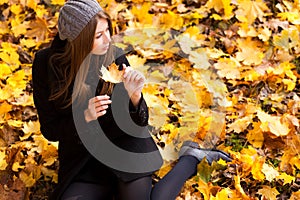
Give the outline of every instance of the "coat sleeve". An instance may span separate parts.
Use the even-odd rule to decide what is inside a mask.
[[[130,100],[129,109],[130,115],[132,119],[136,124],[140,126],[144,126],[148,125],[149,114],[147,105],[145,100],[142,94],[142,96],[137,107],[134,106]],[[125,66],[130,66],[130,64],[127,58],[126,57],[125,52],[120,48],[116,47],[115,53],[115,57],[116,59],[115,63],[120,66],[123,64],[127,65]]]
[[[38,115],[41,128],[41,132],[45,138],[51,141],[57,141],[61,138],[59,136],[66,131],[67,127],[69,127],[72,122],[72,112],[66,112],[62,113],[58,111],[56,107],[52,101],[49,101],[50,91],[49,83],[47,66],[48,62],[49,49],[45,49],[36,53],[32,66],[33,95],[34,103],[37,110]]]
[[[149,115],[148,108],[145,100],[142,94],[142,96],[137,107],[136,108],[130,100],[129,110],[130,114],[130,115],[132,119],[136,124],[140,126],[144,126],[148,125]]]

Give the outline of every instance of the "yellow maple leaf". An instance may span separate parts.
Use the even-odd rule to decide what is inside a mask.
[[[14,13],[16,15],[20,14],[23,10],[22,6],[19,4],[15,4],[11,5],[10,9],[12,13]]]
[[[133,6],[131,10],[131,12],[137,19],[139,23],[140,21],[141,26],[146,25],[152,25],[153,21],[153,15],[149,14],[149,9],[150,11],[151,4],[147,2],[148,3],[143,3],[142,6]]]
[[[240,133],[246,129],[247,127],[251,122],[253,117],[250,115],[248,116],[247,116],[237,119],[231,124],[228,125],[229,131],[228,129],[229,133],[231,131],[235,131],[236,133]]]
[[[283,186],[284,185],[289,184],[293,182],[294,180],[295,182],[295,177],[289,175],[284,172],[285,173],[282,173],[275,178],[278,180],[280,179],[284,180]]]
[[[207,8],[209,9],[213,8],[216,12],[224,12],[224,16],[223,18],[227,20],[231,18],[233,16],[232,9],[233,11],[233,6],[231,5],[231,1],[229,0],[209,0],[206,4],[205,6],[209,7]]]
[[[9,0],[0,0],[0,5],[2,5],[9,2]]]
[[[0,104],[0,116],[7,113],[7,112],[11,111],[12,107],[12,105],[8,103],[6,102],[8,101],[4,101],[4,102]]]
[[[195,51],[190,52],[189,59],[193,64],[194,62],[194,68],[199,69],[208,69],[210,67],[210,63],[208,61],[208,57],[206,52],[205,49],[201,48],[202,49],[199,49]]]
[[[263,198],[267,199],[268,200],[276,200],[276,196],[279,194],[280,194],[275,187],[273,188],[272,188],[269,186],[263,185],[261,190],[260,188],[257,193],[263,196]]]
[[[51,0],[51,4],[56,5],[64,5],[65,1],[66,0]]]
[[[10,75],[12,71],[11,71],[10,67],[6,64],[4,63],[0,63],[0,79],[4,80],[6,79],[8,75]]]
[[[262,171],[265,160],[266,159],[257,157],[254,162],[252,167],[251,172],[253,176],[254,179],[261,181],[265,179],[265,176],[263,172]]]
[[[59,182],[58,181],[58,175],[56,171],[52,169],[49,169],[43,166],[41,168],[41,172],[42,172],[46,179],[47,180],[48,178],[48,181],[50,177],[51,179],[51,181],[55,183]]]
[[[258,41],[254,41],[249,37],[246,39],[238,39],[237,41],[240,51],[236,53],[236,59],[243,62],[243,63],[247,65],[251,65],[253,64],[257,65],[261,63],[264,57],[264,54],[261,52],[263,51],[262,47],[262,43],[261,43]]]
[[[267,181],[272,182],[278,175],[279,177],[279,173],[278,170],[275,169],[271,166],[265,163],[264,163],[261,171],[265,174],[266,180],[269,180]]]
[[[35,10],[37,6],[38,3],[37,0],[26,0],[26,7],[27,5],[30,9],[31,8]]]
[[[254,0],[256,1],[248,0],[239,0],[238,3],[238,8],[235,12],[237,19],[238,19],[243,22],[247,22],[248,24],[252,24],[257,18],[261,21],[263,21],[264,16],[266,16],[269,9],[265,2],[261,0]]]
[[[19,170],[19,169],[23,169],[26,167],[24,165],[20,165],[20,163],[18,162],[14,162],[12,166],[12,170],[16,172],[20,171]]]
[[[290,162],[291,162],[292,166],[293,165],[298,169],[300,169],[300,155],[293,157]]]
[[[123,77],[125,70],[125,68],[124,68],[121,70],[119,70],[119,66],[118,66],[114,63],[113,63],[107,68],[103,66],[102,66],[100,71],[101,73],[101,77],[104,81],[114,83],[119,83],[123,81]],[[127,68],[130,69],[132,68]]]
[[[27,83],[25,80],[25,74],[24,70],[19,70],[12,75],[14,76],[9,77],[7,80],[7,84],[13,88],[20,88],[24,89],[26,87],[26,83]]]
[[[6,161],[6,152],[1,149],[0,152],[0,170],[5,170],[8,165],[8,163]]]
[[[298,192],[293,192],[290,198],[290,200],[299,200],[300,198],[300,191],[296,191]]]
[[[272,116],[262,111],[259,111],[258,110],[257,115],[261,122],[261,126],[262,131],[269,131],[278,137],[288,135],[288,134],[290,131],[290,130],[288,122],[283,122],[281,121],[281,117],[276,116]]]
[[[218,69],[218,72],[217,72],[220,77],[223,77],[229,79],[239,79],[241,76],[240,70],[239,69],[240,65],[238,61],[237,61],[233,58],[220,58],[216,64],[214,64],[215,68]]]
[[[260,123],[256,122],[253,122],[253,129],[249,130],[248,129],[247,137],[246,135],[248,142],[249,140],[249,143],[253,145],[253,147],[257,148],[261,148],[263,144],[264,140],[264,137],[261,129],[260,128]]]
[[[10,66],[11,70],[13,71],[18,68],[20,64],[18,50],[18,46],[7,42],[2,42],[1,45],[2,48],[0,50],[0,57],[2,60],[3,61]]]
[[[273,41],[274,39],[274,45],[277,47],[283,48],[286,52],[287,51],[291,48],[296,46],[298,43],[299,39],[298,30],[294,29],[285,29],[279,34],[281,35],[275,35]]]
[[[164,13],[160,15],[160,22],[162,27],[168,30],[169,29],[171,29],[180,30],[184,24],[184,22],[183,18],[179,15],[175,13],[170,10],[167,10],[167,13]]]
[[[280,19],[284,21],[287,20],[292,23],[295,24],[299,24],[300,22],[300,15],[298,10],[291,10],[293,11],[287,12],[281,12],[276,15],[280,18]],[[296,8],[297,9],[297,5]]]
[[[232,196],[232,190],[231,192],[230,188],[224,188],[219,191],[217,193],[215,197],[213,196],[211,196],[210,200],[228,200],[232,199],[231,194]]]
[[[235,188],[241,195],[243,200],[250,200],[250,197],[247,196],[244,190],[240,184],[241,183],[241,179],[240,181],[241,177],[239,175],[235,175],[237,176],[234,176],[234,184]]]
[[[31,187],[36,183],[36,179],[33,178],[33,174],[31,173],[28,175],[26,172],[22,171],[20,172],[19,173],[19,178],[22,180],[26,187]]]
[[[48,28],[48,26],[46,20],[41,18],[37,18],[36,20],[32,21],[28,24],[28,29],[25,35],[27,37],[31,38],[35,38],[37,42],[46,40],[48,37],[48,33],[50,32]]]

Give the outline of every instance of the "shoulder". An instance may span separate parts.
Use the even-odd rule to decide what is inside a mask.
[[[51,49],[50,48],[47,48],[40,50],[36,52],[34,58],[33,63],[33,67],[36,67],[40,65],[41,64],[46,64],[48,61],[51,53]]]

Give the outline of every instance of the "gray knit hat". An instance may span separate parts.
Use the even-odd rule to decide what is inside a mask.
[[[102,9],[97,1],[98,0],[68,0],[60,10],[58,21],[58,28],[60,39],[63,40],[67,39],[69,41],[73,41],[80,33],[88,23],[98,12],[102,10]]]

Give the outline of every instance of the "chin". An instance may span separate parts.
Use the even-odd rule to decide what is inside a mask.
[[[103,51],[92,51],[92,54],[99,55],[103,55],[107,53],[107,50]]]

